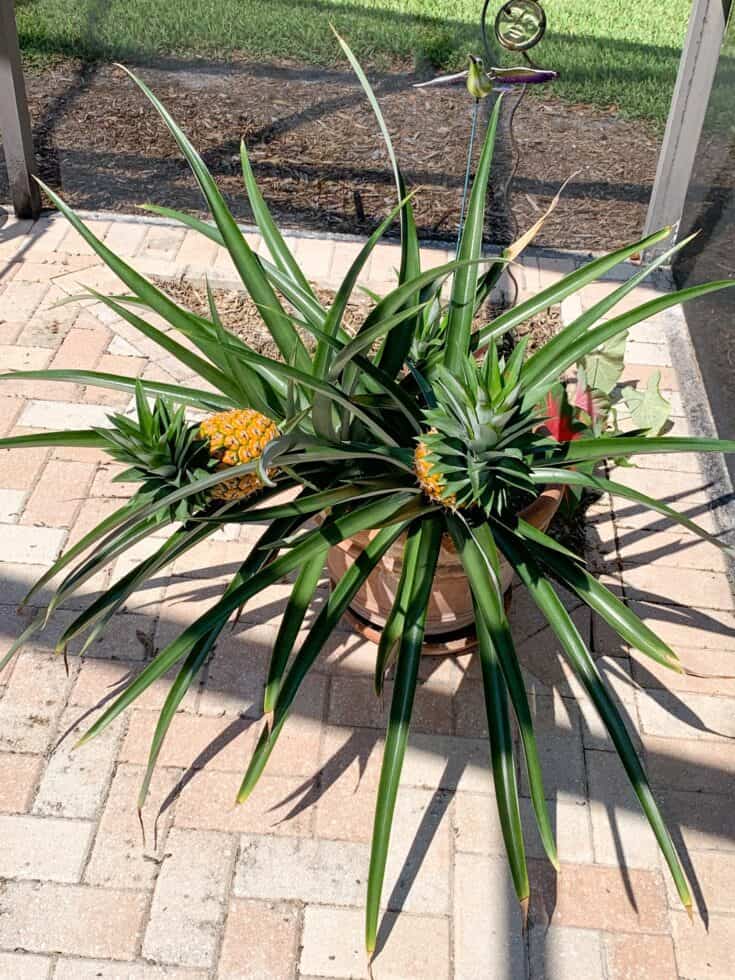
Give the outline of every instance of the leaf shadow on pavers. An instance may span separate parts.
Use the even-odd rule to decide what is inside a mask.
[[[185,787],[195,776],[198,771],[204,768],[211,762],[232,742],[245,731],[251,728],[254,723],[248,719],[233,719],[205,749],[196,756],[164,800],[156,817],[156,823],[174,803]]]
[[[425,857],[442,820],[446,816],[453,796],[445,790],[436,789],[427,805],[416,833],[403,861],[401,870],[385,903],[388,909],[400,911],[418,876]],[[381,917],[374,956],[379,956],[386,944],[397,922],[396,916],[385,915]],[[460,779],[463,762],[456,760],[450,760],[445,767],[443,782],[456,783]]]
[[[706,906],[696,879],[696,853],[692,859],[687,854],[692,842],[706,837],[727,850],[735,850],[735,814],[724,805],[731,790],[731,769],[705,757],[696,767],[704,791],[677,789],[680,777],[684,786],[692,764],[677,755],[676,738],[670,738],[665,747],[647,751],[648,768],[654,773],[655,794],[660,797],[695,893],[700,912],[706,920]],[[408,850],[400,876],[400,892],[390,897],[390,905],[399,904],[420,875],[422,859],[459,783],[467,778],[466,759],[452,757],[450,747],[462,747],[476,761],[478,749],[487,757],[487,744],[480,738],[416,734],[413,745],[420,743],[425,776],[418,784],[433,792],[414,843]],[[380,739],[380,728],[350,730],[350,735],[332,758],[314,765],[314,776],[304,780],[302,785],[279,803],[285,821],[292,813],[316,804],[324,792],[351,764],[364,771],[367,764],[365,740]],[[258,722],[238,715],[223,719],[220,732],[206,748],[194,750],[179,783],[162,805],[161,813],[168,810],[180,789],[202,768],[212,763],[240,733]],[[715,638],[728,636],[728,621],[721,614],[663,605],[650,606],[662,627],[716,630]],[[36,694],[23,688],[22,658],[4,679],[3,697],[0,703],[0,728],[13,712],[14,698],[21,698],[14,710],[27,710]],[[450,712],[456,720],[459,708],[473,696],[479,683],[471,658],[457,689],[433,694],[452,702]],[[566,675],[547,666],[539,682],[563,703],[569,701]],[[316,702],[295,706],[293,722],[306,721],[318,727],[325,719],[325,704]],[[149,619],[151,636],[155,625],[167,632],[182,626],[178,617],[171,618],[164,602],[162,609],[152,608],[149,615],[140,615],[141,620]],[[580,794],[577,782],[559,766],[555,785],[548,786],[552,803],[566,794]],[[0,640],[7,645],[23,630],[23,618],[0,617]],[[711,737],[692,714],[687,696],[670,693],[682,705],[682,720],[695,722],[691,737]],[[479,774],[474,760],[473,791],[487,793],[492,805],[492,781],[488,770]],[[31,655],[49,653],[49,642],[42,633],[30,646]],[[65,677],[63,663],[59,657],[54,666],[58,669],[60,706],[64,704]],[[435,667],[428,663],[422,683],[430,686],[433,672],[439,672],[440,660]],[[186,579],[186,594],[199,599],[195,581]],[[213,599],[220,591],[205,582],[204,591]],[[19,590],[19,582],[3,581],[12,595]],[[107,704],[119,689],[118,683],[100,701]],[[720,738],[718,748],[735,753],[735,748]],[[140,668],[140,662],[121,661],[131,672]],[[523,664],[527,671],[539,670],[537,662]],[[79,716],[88,718],[88,706],[79,706]],[[390,925],[384,923],[381,941],[384,945]],[[557,722],[554,717],[546,727],[551,735]],[[231,634],[236,644],[239,629],[248,627],[244,623]],[[665,783],[655,778],[657,772],[666,772]],[[217,676],[224,682],[233,675],[223,672]],[[615,652],[605,648],[604,655],[615,657]],[[622,711],[627,714],[626,702],[621,702]],[[635,734],[629,714],[626,721]],[[222,696],[231,696],[223,685]],[[594,648],[594,629],[589,637]],[[483,787],[474,788],[479,777]],[[186,711],[185,717],[200,718]],[[263,657],[270,649],[264,644]],[[73,670],[76,657],[70,657]]]
[[[670,528],[652,531],[647,528],[620,528],[618,530],[618,539],[619,557],[625,566],[652,563],[658,563],[660,567],[674,567],[686,570],[686,574],[694,570],[721,571],[727,568],[728,562],[726,555],[708,542],[681,528]]]
[[[72,718],[57,734],[52,750],[56,751],[81,727],[88,727],[83,724],[88,721],[91,726],[93,716],[107,706],[124,691],[126,687],[135,677],[139,671],[136,666],[131,664],[122,677],[110,685],[106,693],[93,705],[85,709],[77,704]]]
[[[695,488],[664,495],[658,495],[663,503],[678,510],[680,514],[692,520],[699,521],[706,516],[712,521],[719,519],[727,523],[727,515],[735,498],[734,494],[722,494],[715,498],[708,495],[708,490],[712,487],[712,483],[704,483]],[[616,525],[622,530],[622,539],[632,529],[644,527],[649,530],[657,529],[680,530],[680,525],[666,516],[656,515],[647,507],[627,501],[623,503],[616,500],[614,512]],[[717,531],[716,526],[707,530]],[[656,559],[653,554],[650,560]]]

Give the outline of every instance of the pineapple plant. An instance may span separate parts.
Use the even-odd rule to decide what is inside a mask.
[[[153,739],[138,801],[141,808],[174,713],[230,620],[244,604],[295,572],[291,595],[271,653],[261,732],[237,797],[243,803],[256,785],[286,724],[301,684],[361,587],[396,543],[403,549],[401,581],[376,654],[376,688],[392,664],[393,692],[378,792],[368,882],[365,936],[368,954],[375,950],[391,826],[416,691],[427,610],[443,537],[451,536],[472,596],[486,706],[496,805],[518,900],[527,909],[530,889],[518,800],[518,769],[523,767],[544,848],[554,866],[558,863],[528,698],[498,582],[501,555],[512,566],[559,640],[560,648],[609,732],[686,908],[692,907],[688,882],[626,726],[557,590],[560,586],[574,593],[630,645],[665,668],[684,671],[675,651],[588,571],[582,558],[518,517],[518,502],[532,499],[550,485],[603,491],[665,515],[717,546],[723,543],[672,508],[599,473],[599,464],[649,453],[735,452],[735,442],[660,435],[641,429],[611,434],[552,417],[569,368],[665,308],[732,286],[731,280],[709,283],[661,296],[633,309],[614,310],[644,278],[687,243],[679,243],[620,283],[530,356],[521,344],[505,359],[498,346],[517,327],[670,236],[669,228],[601,256],[486,322],[475,321],[507,261],[532,235],[495,260],[482,256],[484,209],[501,97],[491,113],[455,258],[433,269],[422,269],[413,210],[377,100],[347,44],[339,39],[375,111],[393,168],[398,202],[359,250],[332,302],[325,306],[299,267],[260,194],[244,143],[241,156],[246,194],[270,259],[255,256],[198,152],[145,83],[131,75],[178,143],[207,202],[212,223],[167,208],[149,207],[227,249],[279,352],[278,358],[259,354],[221,324],[213,301],[208,318],[188,311],[109,249],[51,188],[44,192],[130,291],[126,296],[87,293],[202,379],[186,386],[73,369],[11,372],[0,378],[55,380],[122,389],[134,396],[133,414],[111,416],[109,428],[25,434],[0,439],[3,448],[45,445],[99,447],[128,467],[124,475],[139,488],[118,510],[68,548],[28,593],[29,603],[51,579],[60,576],[53,598],[3,658],[0,668],[85,582],[136,543],[156,531],[154,551],[72,618],[59,640],[59,649],[99,636],[133,591],[227,523],[258,523],[265,530],[213,605],[149,660],[141,672],[107,702],[80,742],[99,735],[151,685],[175,672]],[[376,244],[396,219],[400,221],[401,261],[397,285],[377,300],[354,334],[342,325],[347,303]],[[296,644],[330,548],[363,534],[365,549],[334,585]],[[523,751],[518,759],[510,725],[511,711],[517,720]],[[164,334],[147,318],[153,313],[171,325]],[[301,332],[312,334],[315,349],[306,349]]]
[[[525,494],[530,500],[536,492],[525,457],[532,441],[543,441],[543,436],[533,435],[539,420],[535,410],[523,408],[519,381],[526,343],[520,342],[506,362],[494,344],[490,346],[482,362],[471,356],[464,357],[457,375],[440,366],[433,374],[434,405],[425,409],[423,414],[428,430],[419,437],[415,455],[415,469],[420,484],[429,497],[452,509],[470,510],[478,507],[487,515],[501,515],[507,511],[512,495]]]
[[[226,474],[233,467],[252,463],[259,469],[263,454],[280,435],[278,427],[270,418],[252,409],[233,409],[212,414],[199,423],[188,420],[182,405],[176,409],[164,398],[158,396],[150,408],[141,383],[135,387],[136,418],[117,413],[109,417],[110,427],[95,429],[110,458],[129,467],[114,478],[114,482],[137,483],[136,497],[157,500],[214,472]],[[207,491],[193,492],[177,502],[170,514],[172,520],[185,520],[191,514],[206,508],[214,501],[234,502],[246,498],[272,483],[269,472],[249,472],[223,480]]]

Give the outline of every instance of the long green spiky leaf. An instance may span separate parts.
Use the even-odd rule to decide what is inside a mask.
[[[105,539],[99,543],[91,555],[62,581],[48,609],[48,615],[83,584],[96,574],[107,564],[148,536],[155,530],[170,522],[168,507],[165,502],[173,496],[175,502],[190,493],[194,484],[152,502],[148,496],[135,506],[127,518],[116,520],[111,531]],[[230,505],[226,505],[205,516],[208,525],[215,526],[230,520]],[[280,488],[269,488],[259,493],[259,500],[275,494]],[[233,467],[229,472],[235,472]]]
[[[332,26],[333,33],[334,33],[365,93],[379,126],[392,168],[398,199],[405,207],[405,194],[404,183],[393,145],[392,140],[376,96],[362,67],[347,43]]]
[[[413,454],[410,450],[393,450],[389,447],[377,446],[373,448],[353,443],[353,448],[347,449],[319,446],[300,453],[290,453],[283,458],[283,462],[291,465],[303,463],[307,464],[332,460],[342,460],[371,459],[377,462],[386,462],[409,473],[413,473],[411,462]]]
[[[448,524],[470,583],[476,609],[484,621],[492,648],[490,653],[498,662],[502,671],[505,686],[510,696],[522,740],[532,801],[541,839],[548,857],[554,867],[558,868],[559,864],[551,821],[549,815],[530,708],[521,671],[504,607],[504,599],[500,587],[500,564],[493,536],[487,524],[471,529],[455,517],[450,517]],[[488,670],[493,666],[489,660],[486,665]],[[498,693],[492,689],[493,698],[497,698]]]
[[[692,899],[678,856],[652,793],[644,770],[628,732],[618,710],[607,689],[594,661],[581,638],[570,616],[555,591],[544,577],[530,554],[518,540],[503,536],[503,546],[522,580],[559,639],[573,668],[595,706],[610,736],[665,858],[683,905],[691,915]]]
[[[468,260],[462,260],[456,259],[420,273],[413,278],[400,284],[384,296],[369,313],[361,327],[361,331],[370,329],[377,323],[381,322],[403,308],[418,292],[429,287],[436,287],[440,282],[451,274],[467,267],[475,267],[486,260],[482,258]]]
[[[476,622],[491,753],[491,761],[498,814],[515,890],[520,904],[525,923],[529,901],[530,890],[521,822],[511,729],[508,708],[508,694],[502,671],[486,619],[479,611]]]
[[[108,442],[99,430],[60,430],[25,434],[0,438],[0,449],[7,449],[33,447],[70,447],[93,448],[107,448]]]
[[[0,375],[0,382],[4,380],[44,380],[74,383],[111,389],[133,392],[139,383],[146,393],[156,396],[163,396],[175,402],[210,411],[222,411],[234,406],[233,400],[208,392],[177,385],[151,381],[101,372],[70,369],[48,369],[32,371],[15,371],[10,374]]]
[[[271,215],[256,181],[247,151],[246,143],[241,139],[240,155],[244,181],[250,205],[258,228],[276,266],[302,290],[316,301],[312,288],[287,245]]]
[[[213,629],[221,629],[233,612],[265,588],[275,583],[325,547],[336,544],[362,530],[375,527],[401,511],[406,500],[406,494],[388,501],[382,500],[357,509],[342,518],[328,520],[319,528],[311,532],[298,544],[283,555],[269,563],[232,592],[227,594],[186,629],[154,659],[125,691],[105,710],[80,741],[85,742],[98,734],[157,679],[189,653],[200,639]],[[417,507],[417,516],[422,511]]]
[[[498,95],[489,122],[478,166],[468,204],[466,217],[457,256],[461,261],[473,261],[480,259],[484,231],[487,188],[493,155],[498,122],[504,98]],[[477,278],[473,269],[468,265],[457,270],[453,280],[443,357],[446,368],[451,372],[457,372],[469,349],[475,306]]]
[[[17,652],[35,635],[43,628],[44,617],[41,615],[35,617],[31,622],[12,643],[6,653],[0,656],[0,671],[2,671],[11,661]]]
[[[148,794],[153,773],[168,730],[179,706],[205,662],[217,638],[216,632],[203,637],[194,647],[186,659],[168,693],[160,710],[150,749],[146,768],[139,792],[137,804],[139,816],[143,808]]]
[[[438,519],[424,521],[410,529],[406,546],[408,552],[415,548],[417,552],[416,564],[411,593],[408,599],[405,621],[397,660],[389,720],[385,743],[375,810],[366,905],[366,947],[368,954],[373,954],[376,945],[379,911],[394,812],[400,778],[407,742],[420,661],[428,603],[441,544],[443,522]]]
[[[399,284],[412,279],[420,273],[420,253],[418,237],[411,201],[407,199],[405,182],[400,169],[387,125],[374,92],[360,64],[343,38],[335,31],[338,40],[366,95],[378,123],[387,151],[393,172],[398,200],[402,203],[400,215],[401,245],[401,255],[399,271]],[[380,368],[390,377],[395,377],[402,367],[418,322],[416,312],[405,321],[401,321],[401,328],[387,338],[378,360]]]
[[[330,374],[335,377],[358,354],[378,340],[388,335],[407,320],[416,316],[427,307],[432,300],[427,300],[401,310],[397,313],[375,324],[369,329],[362,331],[349,343],[344,346],[335,357]]]
[[[369,413],[365,411],[352,399],[345,396],[339,388],[316,376],[261,354],[246,349],[238,352],[240,357],[245,363],[250,364],[258,371],[264,370],[267,377],[290,379],[340,405],[359,418],[380,440],[388,445],[397,445],[395,440]]]
[[[157,760],[165,738],[178,707],[217,640],[221,631],[219,627],[206,634],[195,644],[181,668],[171,688],[162,708],[153,737],[143,781],[139,792],[138,807],[140,813],[144,804]],[[301,518],[290,518],[285,520],[276,521],[264,532],[258,543],[263,547],[254,549],[242,565],[229,584],[225,594],[231,593],[251,575],[255,574],[266,564],[273,552],[268,546],[274,539],[295,528],[301,523]]]
[[[275,707],[273,723],[264,727],[238,793],[237,802],[244,803],[255,787],[276,744],[304,678],[319,655],[327,639],[341,619],[350,603],[384,554],[406,528],[407,523],[401,523],[378,532],[335,586],[298,652],[282,684]]]
[[[571,367],[587,355],[622,333],[627,332],[635,325],[671,307],[735,285],[733,279],[706,283],[662,295],[628,312],[572,337],[568,343],[546,360],[535,365],[528,361],[523,373],[524,404],[530,407],[540,401],[552,385]]]
[[[107,517],[66,550],[62,554],[38,580],[24,597],[23,601],[24,605],[61,571],[75,559],[115,528],[121,525],[143,507],[142,501],[130,500],[123,504],[120,508]]]
[[[313,600],[325,567],[326,551],[316,552],[313,557],[305,561],[293,586],[289,600],[283,614],[280,626],[272,651],[264,695],[263,709],[266,713],[274,710],[284,671],[297,639],[307,611]]]
[[[228,379],[235,387],[238,393],[237,398],[239,404],[249,404],[253,401],[252,378],[253,373],[270,392],[269,404],[276,404],[281,416],[286,414],[286,384],[272,372],[254,370],[246,361],[244,355],[248,347],[226,330],[218,314],[213,293],[208,278],[205,277],[207,298],[218,351],[218,357],[222,356],[224,372]]]
[[[702,539],[727,551],[733,551],[733,546],[707,531],[685,515],[655,498],[651,497],[621,483],[591,474],[584,473],[578,470],[545,468],[543,473],[531,474],[534,481],[545,485],[549,483],[583,487],[602,491],[642,505],[675,521]]]
[[[593,260],[514,307],[506,311],[473,335],[473,346],[483,348],[492,340],[527,321],[531,317],[543,310],[560,303],[569,296],[577,292],[584,286],[600,278],[612,269],[637,253],[644,253],[671,234],[671,228],[667,227],[633,244],[625,246],[613,252]]]
[[[170,509],[175,504],[187,498],[210,490],[222,482],[255,472],[258,467],[259,459],[218,470],[199,478],[192,479],[189,483],[172,491],[164,496],[153,498],[147,497],[139,505],[135,512],[122,526],[122,530],[127,530],[132,526],[140,523],[147,518]],[[285,446],[290,444],[288,437],[281,437],[271,442],[282,442]]]
[[[201,350],[209,360],[203,358],[127,308],[126,302],[119,302],[116,297],[102,294],[91,288],[87,289],[88,294],[105,305],[147,338],[227,396],[231,405],[233,397],[239,403],[242,397],[242,392],[217,365],[219,351],[211,327],[205,330],[189,318],[181,318],[177,324],[177,329]],[[263,400],[259,389],[257,395],[260,404]],[[259,382],[256,378],[251,380],[251,384]]]
[[[85,650],[116,611],[120,609],[137,588],[152,576],[202,541],[217,530],[218,525],[199,524],[184,526],[175,530],[154,553],[142,561],[104,591],[64,630],[57,644],[57,649],[64,649],[81,632],[96,622],[100,622],[100,627],[85,645]]]
[[[735,453],[735,440],[728,440],[694,437],[664,436],[660,437],[632,436],[621,435],[577,440],[565,445],[553,459],[549,460],[548,466],[567,465],[655,453]],[[545,464],[541,460],[538,467],[543,468]]]
[[[394,602],[385,625],[381,631],[376,660],[374,683],[376,694],[382,696],[385,675],[396,655],[404,630],[410,597],[413,591],[418,559],[418,549],[405,547],[403,552],[401,574]]]
[[[269,280],[303,316],[307,317],[310,323],[318,325],[323,323],[327,313],[319,302],[311,294],[306,292],[276,266],[259,256],[258,258]],[[182,224],[198,232],[208,239],[225,248],[225,241],[216,226],[200,219],[177,210],[150,204],[141,206],[146,210]]]
[[[55,205],[84,239],[103,260],[108,266],[136,295],[145,305],[168,321],[174,327],[187,336],[191,335],[192,325],[196,326],[198,321],[194,315],[183,309],[114,253],[99,239],[90,230],[56,193],[39,180],[39,184]],[[269,408],[265,393],[258,404],[254,406],[268,414]]]
[[[337,291],[324,323],[324,333],[330,337],[336,337],[340,329],[347,306],[361,271],[378,242],[389,226],[400,208],[399,204],[380,224],[370,236],[353,261]],[[315,431],[335,441],[335,434],[332,423],[332,406],[329,400],[324,398],[318,389],[314,399],[312,418]],[[330,367],[333,356],[333,350],[330,344],[320,339],[314,359],[314,374],[319,378],[327,378],[330,373]]]
[[[168,515],[154,514],[142,520],[123,525],[108,535],[81,564],[68,574],[58,587],[47,609],[47,619],[62,604],[66,601],[84,584],[105,567],[132,547],[169,523]]]
[[[127,68],[121,66],[146,97],[164,122],[186,159],[207,202],[208,206],[238,272],[251,297],[261,311],[263,319],[280,351],[287,361],[293,360],[304,371],[310,370],[311,363],[308,353],[289,319],[285,314],[256,257],[239,228],[227,206],[221,193],[199,154],[163,105],[146,84]]]
[[[282,517],[314,514],[341,504],[364,499],[371,496],[393,493],[399,490],[411,492],[413,488],[404,487],[391,478],[365,485],[349,484],[332,489],[303,495],[296,500],[263,508],[257,507],[243,515],[243,521],[252,522],[270,521]],[[233,521],[240,522],[236,516]]]
[[[534,378],[543,374],[545,368],[556,360],[574,340],[584,334],[658,268],[668,262],[679,251],[685,247],[696,236],[692,235],[665,251],[647,266],[642,267],[639,271],[586,310],[570,324],[549,340],[537,351],[529,357],[524,367],[524,373],[528,372],[532,384]]]
[[[682,674],[683,669],[675,652],[637,617],[630,608],[586,570],[577,563],[568,559],[557,551],[538,542],[542,531],[531,537],[519,525],[518,534],[523,540],[527,551],[540,563],[551,571],[565,587],[576,593],[592,610],[600,615],[625,641],[660,664]],[[501,533],[508,530],[500,525],[495,525]],[[501,544],[506,541],[506,537],[500,538]]]

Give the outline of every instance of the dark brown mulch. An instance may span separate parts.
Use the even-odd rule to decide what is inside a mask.
[[[545,345],[554,334],[558,333],[562,326],[561,315],[561,310],[559,306],[553,306],[535,315],[513,330],[513,342],[516,343],[523,338],[527,339],[526,356],[530,355]]]
[[[212,292],[217,311],[224,326],[246,341],[253,350],[268,357],[279,358],[280,354],[269,333],[256,306],[246,293],[233,290],[213,289]],[[177,303],[195,313],[209,317],[209,310],[206,289],[196,285],[187,280],[172,280],[153,278]],[[365,318],[372,305],[368,297],[356,290],[348,306],[342,323],[349,333],[354,333]],[[315,293],[322,304],[330,306],[334,298],[334,292],[315,286]],[[315,345],[313,337],[303,330],[299,331],[308,349],[312,349]]]
[[[240,219],[250,219],[240,177],[239,140],[245,137],[267,202],[283,224],[327,232],[366,232],[396,201],[391,175],[375,122],[356,81],[349,73],[290,65],[239,64],[200,64],[173,69],[143,68],[139,70],[201,150]],[[159,118],[130,81],[111,65],[90,67],[68,62],[26,80],[42,175],[77,207],[130,211],[145,200],[198,212],[203,202],[187,167]],[[514,128],[519,156],[512,197],[514,221],[521,230],[534,222],[564,180],[577,172],[561,203],[539,237],[538,243],[580,249],[609,249],[635,237],[641,229],[654,174],[658,142],[643,124],[620,120],[612,112],[564,104],[549,95],[528,95],[516,114]],[[414,75],[397,72],[375,76],[374,82],[410,186],[421,186],[416,198],[416,217],[424,236],[451,240],[456,233],[472,104],[463,88],[414,89]],[[505,131],[498,147],[488,239],[499,243],[509,232],[503,190],[513,164]]]
[[[256,352],[272,357],[279,357],[278,351],[255,305],[246,293],[237,290],[211,289],[217,310],[223,324],[247,342]],[[537,314],[514,330],[507,347],[507,354],[519,339],[527,338],[527,355],[531,354],[545,344],[561,327],[560,307],[554,306]],[[209,317],[209,308],[205,287],[183,279],[175,280],[152,278],[177,302],[197,314]],[[357,289],[350,299],[343,321],[344,328],[350,333],[355,333],[372,307],[372,301]],[[314,287],[317,297],[324,306],[328,307],[334,299],[334,291],[321,287]],[[476,320],[477,326],[498,315],[503,310],[489,305]],[[313,337],[300,329],[301,334],[309,350],[314,346]]]

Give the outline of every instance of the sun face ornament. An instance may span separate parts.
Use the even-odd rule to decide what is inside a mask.
[[[510,51],[527,51],[540,42],[546,32],[546,16],[543,7],[535,0],[509,0],[500,9],[495,19],[494,27],[495,37],[500,45]]]

